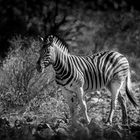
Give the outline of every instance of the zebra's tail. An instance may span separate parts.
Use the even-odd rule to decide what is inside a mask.
[[[128,75],[126,78],[126,92],[127,96],[131,102],[134,106],[136,109],[138,106],[138,105],[135,98],[131,88],[131,83],[132,85],[130,77],[130,72],[129,70]]]

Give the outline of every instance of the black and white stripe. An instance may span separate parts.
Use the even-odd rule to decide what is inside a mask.
[[[57,83],[69,91],[74,92],[80,91],[80,93],[76,93],[78,96],[87,121],[89,121],[87,114],[87,109],[83,96],[83,91],[88,92],[98,90],[104,87],[106,87],[112,92],[112,96],[111,109],[108,121],[112,123],[112,116],[113,116],[116,105],[116,100],[119,94],[120,94],[119,98],[120,102],[124,102],[121,98],[120,90],[124,82],[126,81],[126,93],[128,97],[135,107],[137,105],[131,93],[131,89],[130,84],[131,86],[130,75],[130,70],[128,60],[121,54],[117,52],[113,51],[105,51],[101,52],[88,56],[81,56],[71,55],[68,50],[68,49],[64,43],[57,37],[52,35],[47,37],[48,38],[43,41],[43,46],[40,52],[40,57],[37,63],[37,67],[38,71],[40,71],[49,65],[52,64],[56,74],[56,78],[55,79]],[[122,104],[122,105],[124,116],[127,116],[126,111],[125,104]],[[79,90],[75,91],[76,88]]]
[[[89,56],[79,56],[71,55],[68,53],[63,53],[62,49],[60,52],[59,50],[56,56],[56,60],[54,64],[53,65],[54,68],[56,73],[56,82],[59,84],[63,86],[65,86],[72,83],[77,80],[78,77],[79,79],[79,76],[82,76],[84,80],[84,84],[83,86],[85,91],[91,91],[100,89],[105,86],[115,77],[122,78],[126,77],[129,70],[129,64],[127,60],[124,56],[117,52],[109,51],[102,52]]]

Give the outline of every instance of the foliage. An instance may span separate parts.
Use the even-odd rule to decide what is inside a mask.
[[[85,127],[81,122],[72,132],[69,124],[70,118],[69,114],[69,110],[61,91],[54,81],[54,73],[51,67],[47,68],[45,72],[40,74],[36,71],[35,67],[38,57],[38,53],[41,45],[39,41],[32,38],[26,38],[16,37],[11,40],[11,47],[7,58],[3,61],[3,65],[1,66],[0,91],[1,89],[0,102],[1,102],[0,111],[1,116],[7,118],[11,126],[6,127],[2,133],[8,139],[10,133],[17,137],[13,139],[17,139],[20,137],[25,137],[34,138],[39,137],[48,138],[48,134],[50,139],[55,139],[58,135],[66,138],[77,139],[92,139],[90,138],[99,139],[109,139],[113,136],[119,138],[117,139],[132,137],[132,140],[135,139],[133,135],[128,133],[127,130],[119,128],[121,121],[121,116],[120,107],[118,106],[113,120],[114,126],[109,129],[103,126],[104,122],[105,122],[109,112],[110,106],[110,95],[106,89],[92,93],[86,95],[86,99],[88,107],[88,113],[92,120],[90,125]],[[136,110],[128,104],[129,123],[131,127],[133,123],[139,124],[139,114],[140,110]],[[46,129],[41,131],[37,129],[39,125],[42,121],[50,125],[53,131],[49,132]],[[138,89],[136,93],[137,98],[140,102],[140,98],[138,93],[139,89],[139,85],[135,85],[135,90]],[[78,107],[78,118],[82,123],[81,113]],[[21,124],[18,124],[19,128],[16,127],[17,120],[21,120]],[[24,124],[24,120],[33,122],[30,124]],[[27,135],[23,135],[25,132]],[[27,132],[24,130],[28,130]]]
[[[37,49],[35,45],[35,41],[31,40],[29,41],[31,42],[22,39],[20,38],[16,39],[16,38],[11,41],[11,52],[8,54],[7,58],[3,61],[3,65],[1,69],[1,76],[2,74],[1,81],[1,92],[2,92],[1,96],[1,100],[5,101],[5,107],[10,107],[10,106],[14,107],[22,105],[20,106],[22,106],[28,103],[29,98],[28,93],[29,95],[28,86],[30,81],[34,74],[35,64],[36,59],[37,55]],[[13,46],[14,48],[13,50],[12,48]],[[19,41],[14,41],[17,40]]]
[[[121,128],[121,114],[119,104],[117,107],[113,121],[114,126],[110,128],[104,127],[103,125],[108,115],[110,107],[110,94],[106,89],[85,95],[88,107],[88,113],[92,120],[91,124],[85,126],[81,123],[71,131],[69,124],[70,119],[69,110],[64,98],[61,89],[56,84],[54,80],[55,73],[51,67],[47,68],[45,72],[40,74],[35,69],[39,51],[41,44],[36,36],[39,34],[43,35],[51,33],[58,34],[69,44],[70,48],[71,54],[83,55],[87,55],[104,50],[116,50],[124,54],[128,59],[130,63],[132,73],[133,89],[137,98],[138,102],[140,102],[139,90],[140,68],[140,62],[139,58],[140,50],[140,35],[139,31],[140,27],[140,20],[139,12],[133,9],[126,0],[122,0],[121,2],[110,0],[107,3],[103,0],[92,1],[88,3],[83,0],[79,1],[74,0],[70,1],[59,0],[59,1],[54,0],[50,1],[42,0],[38,1],[34,0],[29,1],[25,0],[6,1],[2,0],[0,6],[1,13],[0,14],[1,19],[0,28],[1,33],[0,38],[5,44],[5,39],[12,38],[8,42],[10,45],[6,57],[1,61],[0,72],[0,116],[7,118],[9,123],[0,126],[0,139],[4,138],[9,139],[18,139],[22,137],[25,139],[51,139],[102,139],[104,140],[113,138],[114,139],[136,139],[136,135],[139,135],[139,127],[134,127],[136,131],[129,130],[130,134],[126,128]],[[128,100],[128,107],[129,123],[133,128],[133,123],[140,124],[139,119],[140,109],[135,110],[133,107],[131,107]],[[78,105],[78,115],[79,121],[82,122],[82,115]],[[114,11],[110,10],[106,11],[110,5],[113,6]],[[47,124],[51,125],[50,126],[49,130],[46,130]],[[22,35],[15,36],[15,34],[20,34]],[[125,8],[131,10],[125,10]]]
[[[60,28],[64,26],[64,25],[70,21],[66,20],[71,18],[68,16],[76,18],[75,19],[71,21],[75,24],[79,23],[75,21],[79,18],[79,15],[83,17],[83,15],[86,16],[85,13],[91,14],[87,17],[92,17],[91,13],[93,13],[96,11],[107,11],[105,10],[113,11],[111,10],[118,11],[130,11],[133,9],[137,9],[139,10],[137,6],[138,4],[137,2],[133,2],[125,0],[118,1],[116,0],[93,0],[95,1],[89,0],[88,2],[84,0],[79,1],[77,0],[40,0],[41,1],[35,0],[5,0],[1,0],[0,3],[0,16],[1,20],[0,25],[0,44],[2,44],[0,50],[0,55],[4,58],[9,47],[9,42],[7,41],[13,37],[13,35],[20,34],[25,36],[29,35],[30,36],[43,35],[53,33],[57,34],[61,32]],[[68,29],[62,36],[62,32],[61,34],[62,38],[66,36],[64,35],[70,34],[71,30],[72,29]],[[73,29],[72,32],[74,31],[76,33]]]
[[[138,140],[140,133],[140,126],[138,125],[131,125],[129,129],[128,128],[124,128],[118,125],[116,125],[112,127],[103,126],[99,123],[95,123],[95,122],[94,118],[89,125],[85,126],[84,125],[80,123],[76,126],[71,129],[72,128],[68,127],[66,123],[61,121],[57,121],[57,123],[53,126],[52,126],[48,123],[43,121],[37,124],[32,124],[33,120],[25,119],[24,120],[18,119],[15,121],[13,126],[4,118],[0,118],[0,139],[3,140],[19,140],[17,139],[25,140],[23,139],[30,140],[58,140],[56,139],[65,140],[74,140],[78,139],[83,140],[89,140],[93,139],[98,140],[113,140],[111,139],[119,140],[123,139],[124,140]]]

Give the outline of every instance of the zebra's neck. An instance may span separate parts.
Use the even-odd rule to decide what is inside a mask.
[[[55,71],[57,72],[61,70],[62,67],[66,67],[68,56],[69,54],[67,52],[63,52],[62,50],[57,48],[55,51],[55,62],[53,62],[53,66]]]
[[[74,74],[78,73],[74,71],[75,69],[73,63],[69,62],[72,60],[72,56],[68,53],[65,53],[61,51],[56,53],[56,57],[55,61],[56,60],[54,64],[53,65],[54,71],[55,69],[55,75],[56,73],[55,78],[55,80],[57,84],[64,86],[70,83],[71,81],[70,79],[74,76],[76,75]],[[69,77],[70,76],[72,77]]]

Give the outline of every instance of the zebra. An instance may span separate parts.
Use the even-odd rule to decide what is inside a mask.
[[[58,85],[61,86],[62,90],[67,101],[69,106],[72,122],[76,124],[76,118],[75,114],[76,102],[75,94],[76,95],[82,111],[84,117],[87,124],[89,124],[91,120],[90,119],[87,112],[87,107],[85,99],[85,94],[89,92],[95,91],[105,87],[111,92],[111,107],[110,112],[108,118],[106,122],[108,125],[112,125],[112,121],[115,109],[116,109],[117,101],[120,103],[122,110],[122,119],[124,124],[127,124],[127,112],[125,99],[122,95],[120,90],[125,86],[126,95],[134,106],[136,109],[138,105],[132,93],[131,85],[130,72],[130,67],[127,59],[123,55],[118,52],[114,51],[104,51],[87,56],[79,56],[70,54],[68,46],[65,41],[54,35],[49,35],[42,40],[43,45],[40,50],[39,55],[40,55],[38,60],[36,66],[38,72],[43,72],[48,65],[52,65],[55,72],[55,80]]]

